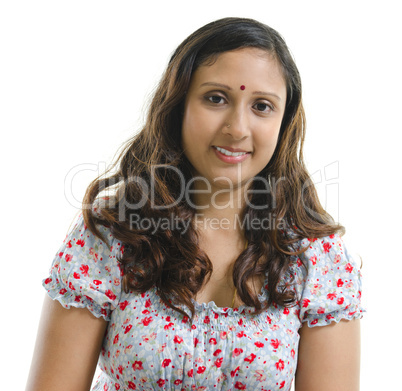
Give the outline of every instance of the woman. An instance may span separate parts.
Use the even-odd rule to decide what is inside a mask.
[[[275,30],[253,20],[237,18],[225,18],[206,25],[189,36],[175,51],[152,101],[144,129],[129,142],[120,157],[118,172],[92,182],[87,191],[82,214],[55,257],[50,275],[43,283],[50,297],[46,299],[27,390],[89,390],[99,356],[102,372],[93,390],[289,390],[295,377],[295,390],[359,390],[359,362],[360,272],[349,256],[340,237],[344,230],[322,209],[303,162],[304,118],[299,74],[284,41]]]

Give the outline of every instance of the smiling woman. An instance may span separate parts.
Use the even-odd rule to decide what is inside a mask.
[[[116,163],[117,172],[97,179],[88,187],[81,215],[59,250],[43,283],[47,293],[27,391],[89,390],[98,357],[101,374],[92,390],[255,390],[259,389],[290,390],[293,380],[297,391],[359,390],[359,319],[362,315],[359,269],[348,253],[341,238],[343,227],[335,223],[321,206],[303,162],[304,116],[299,73],[284,41],[275,30],[254,20],[239,18],[225,18],[208,24],[191,34],[174,52],[151,103],[145,127],[129,141]]]

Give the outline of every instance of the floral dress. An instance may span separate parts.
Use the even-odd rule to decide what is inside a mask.
[[[299,329],[304,322],[310,327],[327,325],[345,319],[361,318],[363,311],[360,304],[361,292],[361,275],[357,266],[348,254],[340,237],[336,235],[318,239],[304,239],[299,245],[309,247],[302,255],[294,257],[290,270],[295,278],[299,300],[296,306],[289,308],[273,305],[261,314],[254,315],[252,307],[220,308],[213,302],[199,304],[195,302],[195,314],[193,324],[189,322],[188,318],[165,306],[153,288],[142,294],[123,292],[121,281],[121,272],[117,259],[123,250],[123,244],[113,237],[109,228],[98,226],[110,247],[92,234],[80,216],[55,257],[48,277],[42,282],[51,298],[59,301],[65,308],[76,307],[85,307],[97,317],[102,317],[109,322],[99,359],[101,373],[92,391],[129,390],[253,390],[290,390],[298,360]],[[260,301],[267,301],[267,292],[264,286],[259,296]]]

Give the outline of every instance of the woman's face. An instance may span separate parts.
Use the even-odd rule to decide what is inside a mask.
[[[201,65],[193,74],[186,97],[182,129],[182,145],[184,152],[194,169],[194,175],[204,177],[213,188],[234,188],[244,185],[261,171],[271,159],[276,146],[286,103],[286,83],[278,63],[270,53],[256,48],[243,48],[241,49],[220,54],[212,65]]]

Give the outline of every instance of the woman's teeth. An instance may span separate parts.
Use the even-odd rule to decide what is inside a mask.
[[[227,156],[241,156],[247,154],[247,152],[232,152],[225,149],[219,147],[215,147],[218,151]]]

